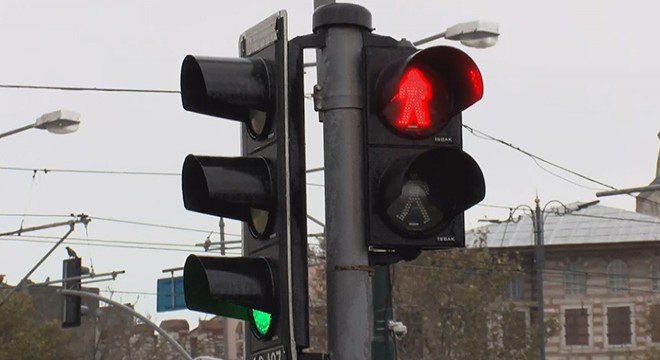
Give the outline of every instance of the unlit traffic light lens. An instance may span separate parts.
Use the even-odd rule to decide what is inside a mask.
[[[460,149],[450,148],[435,148],[409,158],[403,158],[391,163],[381,179],[379,186],[382,215],[393,230],[406,235],[421,237],[436,233],[446,226],[460,213],[482,200],[485,195],[485,186],[482,172],[474,160]]]
[[[425,233],[439,226],[444,219],[443,213],[434,202],[430,199],[430,187],[428,182],[424,179],[419,179],[416,173],[402,185],[400,196],[397,198],[387,207],[386,212],[392,224],[400,230],[409,233]]]

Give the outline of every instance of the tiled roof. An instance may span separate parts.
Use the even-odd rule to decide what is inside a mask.
[[[544,242],[546,246],[591,244],[603,244],[635,242],[660,241],[660,218],[614,208],[598,205],[594,205],[563,215],[559,215],[554,212],[557,208],[546,209],[544,225]],[[529,212],[522,216],[518,222],[505,222],[497,224],[492,224],[466,231],[466,244],[471,247],[478,238],[477,233],[486,233],[486,245],[491,248],[506,247],[528,247],[534,245],[533,225]],[[567,207],[575,209],[575,203]]]

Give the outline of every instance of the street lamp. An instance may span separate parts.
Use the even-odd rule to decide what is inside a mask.
[[[447,30],[441,33],[413,42],[413,45],[418,46],[440,38],[444,38],[450,40],[460,41],[465,46],[477,48],[485,48],[493,46],[496,44],[500,34],[499,31],[499,25],[494,22],[477,20],[458,24],[448,28]]]
[[[59,110],[52,112],[41,115],[34,123],[10,131],[0,134],[0,138],[15,134],[27,130],[34,128],[46,130],[49,132],[56,134],[66,134],[74,132],[78,129],[80,122],[80,114],[74,111],[66,110]]]
[[[414,42],[413,43],[414,46],[422,45],[437,39],[444,38],[448,40],[460,41],[465,46],[476,48],[486,48],[494,46],[497,42],[499,38],[499,24],[490,21],[476,20],[455,25],[448,28],[445,31]],[[312,67],[317,66],[315,62],[303,63],[303,67]]]
[[[538,339],[539,347],[538,359],[545,360],[545,338],[543,280],[543,274],[545,262],[544,225],[546,217],[549,213],[545,208],[554,203],[561,205],[551,212],[557,215],[562,216],[598,204],[599,200],[576,204],[571,208],[557,200],[552,200],[546,203],[541,210],[540,200],[537,194],[535,201],[535,207],[533,208],[527,205],[520,205],[510,210],[509,217],[507,220],[483,220],[494,223],[513,222],[518,222],[521,217],[515,218],[512,216],[518,209],[524,209],[529,210],[533,228],[535,255],[534,254],[535,265],[535,273],[537,309]]]

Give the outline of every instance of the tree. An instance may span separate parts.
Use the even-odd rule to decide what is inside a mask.
[[[310,346],[307,350],[308,352],[327,353],[327,302],[326,293],[327,289],[326,280],[326,256],[325,258],[326,245],[325,236],[318,236],[319,244],[318,246],[313,245],[308,248],[309,308],[309,326]]]
[[[39,321],[37,313],[30,296],[24,292],[20,291],[13,294],[0,308],[0,360],[13,360],[30,359],[55,360],[71,358],[72,354],[67,347],[71,335],[62,330],[59,320]],[[10,289],[0,290],[0,296],[4,296]]]
[[[516,255],[495,252],[485,247],[477,246],[472,248],[424,252],[414,261],[395,264],[392,271],[393,301],[395,318],[407,325],[408,334],[397,343],[399,359],[447,359],[451,360],[496,359],[535,359],[537,348],[535,327],[527,327],[526,313],[517,308],[515,302],[505,299],[505,290],[512,279],[523,274],[520,261]],[[487,235],[481,234],[482,241]],[[545,324],[552,325],[551,320]]]

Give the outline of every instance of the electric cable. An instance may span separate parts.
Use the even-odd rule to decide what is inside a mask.
[[[34,173],[43,172],[44,174],[51,173],[66,173],[89,174],[118,175],[134,175],[157,176],[180,176],[182,173],[164,172],[156,172],[134,171],[125,171],[103,170],[96,170],[74,169],[50,169],[46,168],[40,169],[34,168],[16,167],[0,166],[0,170],[15,171],[33,172]]]
[[[602,182],[582,174],[578,172],[549,161],[525,150],[508,142],[485,133],[463,123],[463,127],[476,137],[499,143],[524,154],[533,159],[536,164],[543,169],[554,175],[575,185],[594,190],[603,190],[601,189],[595,189],[580,185],[557,174],[551,172],[539,165],[537,161],[540,161],[588,181],[613,190],[621,190],[613,186]],[[627,195],[640,200],[652,203],[656,205],[660,206],[660,203],[650,199],[640,198],[628,193]]]
[[[183,252],[197,252],[204,253],[204,250],[193,246],[189,248],[181,248],[157,246],[138,245],[132,246],[125,244],[118,244],[114,242],[106,242],[102,243],[97,241],[90,244],[90,246],[127,249],[142,250],[174,251]],[[55,242],[43,237],[35,237],[34,235],[28,236],[23,235],[21,236],[12,236],[0,238],[0,242],[9,242],[7,241],[20,242],[52,244]],[[85,241],[77,240],[71,240],[66,242],[72,245],[88,245]]]
[[[143,89],[133,88],[134,89],[126,88],[111,88],[89,87],[75,87],[55,86],[33,85],[7,84],[0,84],[0,88],[13,89],[21,89],[44,90],[74,91],[83,91],[106,92],[138,93],[174,94],[180,94],[180,91],[176,90]]]
[[[616,217],[600,215],[594,215],[574,213],[567,213],[567,215],[574,216],[590,218],[604,219],[609,220],[624,221],[640,223],[644,223],[651,224],[660,225],[660,218],[656,221],[650,220],[635,219],[627,218]]]
[[[129,220],[111,218],[109,217],[103,217],[89,216],[89,218],[98,221],[103,221],[120,223],[134,225],[151,227],[175,230],[187,231],[208,234],[217,234],[217,231],[211,231],[178,226],[167,225],[152,223]],[[7,213],[3,214],[0,214],[0,217],[68,217],[72,215],[54,214],[26,214]],[[241,237],[241,235],[237,234],[226,233],[226,235],[237,237]]]

